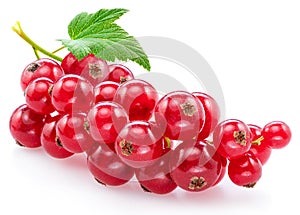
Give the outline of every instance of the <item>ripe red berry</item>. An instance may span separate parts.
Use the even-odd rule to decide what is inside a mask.
[[[51,95],[50,95],[53,85],[53,81],[47,78],[38,78],[34,80],[28,85],[28,86],[25,91],[25,96],[26,104],[32,109],[36,112],[40,114],[44,114],[46,115],[51,113],[55,110],[52,104],[51,99]]]
[[[213,143],[218,150],[218,153],[222,156],[228,159],[231,159],[242,155],[247,152],[248,152],[251,146],[251,133],[249,127],[243,122],[239,120],[235,119],[228,119],[218,124],[214,131],[213,136]]]
[[[109,72],[107,77],[106,80],[115,82],[121,84],[129,80],[134,79],[134,76],[130,70],[130,69],[123,65],[119,64],[113,64],[109,65]]]
[[[42,130],[41,135],[41,143],[46,152],[52,157],[61,159],[69,157],[73,155],[74,154],[70,152],[65,149],[58,141],[56,133],[56,127],[57,121],[61,118],[60,114],[53,117],[49,115],[45,120],[45,124]]]
[[[225,176],[227,172],[227,163],[228,163],[227,159],[221,156],[220,155],[221,160],[221,164],[222,164],[221,169],[220,176],[219,174],[217,181],[211,186],[215,186],[219,184]]]
[[[97,85],[94,90],[94,95],[95,99],[94,102],[95,104],[99,102],[108,101],[113,101],[115,94],[120,85],[117,83],[110,81],[104,81]]]
[[[164,146],[163,139],[157,139],[151,128],[151,124],[147,122],[143,121],[134,121],[127,124],[120,132],[115,142],[115,149],[117,153],[124,162],[128,165],[134,168],[139,168],[148,166],[154,163],[164,152]]]
[[[66,55],[63,59],[61,63],[61,67],[62,67],[66,75],[67,74],[73,74],[72,71],[72,65],[76,62],[78,62],[77,58],[70,52],[70,53]]]
[[[264,126],[263,130],[262,131],[262,136],[264,137],[264,141],[272,148],[275,149],[279,149],[284,147],[288,145],[291,139],[292,134],[291,131],[289,127],[286,123],[279,121],[273,121]]]
[[[64,75],[64,72],[60,65],[52,59],[43,58],[35,61],[26,66],[26,67],[22,73],[21,78],[21,87],[24,92],[30,82],[37,78],[43,77],[48,78],[53,81],[57,80]]]
[[[150,119],[152,113],[156,103],[158,99],[158,94],[154,87],[150,84],[142,80],[136,79],[126,81],[126,82],[119,87],[116,93],[113,101],[123,106],[129,116],[130,121],[138,120],[142,120],[146,121]]]
[[[204,109],[205,115],[205,121],[202,129],[199,133],[198,136],[198,140],[202,140],[206,139],[215,128],[217,125],[219,121],[220,115],[220,110],[218,105],[216,101],[212,97],[207,94],[200,92],[195,92],[191,94],[195,96],[196,96],[202,104]]]
[[[52,98],[52,103],[56,110],[61,113],[82,112],[88,112],[92,105],[94,100],[93,90],[93,86],[85,79],[77,75],[69,75],[64,76],[54,83],[53,88],[51,92]]]
[[[220,155],[217,154],[215,148],[209,144],[202,142],[197,142],[194,147],[187,148],[183,145],[179,145],[173,152],[170,161],[171,176],[175,183],[180,187],[185,190],[193,192],[197,192],[205,190],[211,187],[216,182],[218,178],[221,173],[221,169],[222,163]]]
[[[167,94],[158,101],[155,110],[155,118],[160,122],[163,118],[166,122],[166,127],[165,136],[171,139],[178,140],[182,140],[196,138],[204,125],[205,115],[203,107],[197,98],[191,94],[187,92],[181,91],[176,91]]]
[[[262,166],[259,160],[254,156],[248,153],[245,154],[235,159],[230,160],[228,167],[228,174],[231,181],[237,185],[247,187],[254,187],[254,186],[261,177],[262,173]]]
[[[123,163],[117,155],[108,146],[104,144],[100,144],[93,154],[89,155],[87,159],[87,164],[89,170],[97,181],[102,184],[107,185],[114,186],[118,186],[126,183],[133,177],[134,173],[134,169],[130,167]]]
[[[37,114],[37,113],[32,110],[25,104],[22,104],[24,105],[19,106],[11,115],[9,124],[10,132],[17,144],[30,148],[35,148],[41,146],[40,137],[42,128],[44,124],[44,115]]]

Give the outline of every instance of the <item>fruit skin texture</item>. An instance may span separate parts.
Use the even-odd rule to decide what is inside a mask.
[[[204,125],[205,115],[203,107],[199,100],[196,97],[189,93],[184,91],[175,91],[167,94],[158,101],[155,110],[155,117],[157,121],[165,120],[166,124],[165,136],[171,139],[176,140],[184,140],[189,139],[196,138]]]
[[[228,173],[230,180],[234,183],[239,186],[249,187],[253,187],[261,177],[262,175],[262,166],[260,162],[257,158],[252,155],[248,153],[244,154],[246,155],[241,156],[238,158],[230,160],[228,167]]]
[[[33,62],[26,66],[21,75],[21,79],[20,83],[22,89],[24,92],[30,82],[37,78],[43,77],[48,78],[54,82],[64,75],[64,72],[60,65],[55,61],[51,59],[46,58],[42,58]]]
[[[45,123],[41,133],[41,143],[45,151],[52,157],[60,159],[66,158],[72,156],[73,154],[61,146],[58,145],[56,137],[57,137],[56,132],[56,127],[57,121],[62,117],[59,115],[55,115],[57,116],[51,117],[50,115],[46,117]]]
[[[251,147],[249,151],[249,153],[253,155],[259,159],[262,165],[264,165],[269,159],[271,155],[272,150],[271,148],[263,138],[262,140],[262,128],[261,128],[258,126],[251,124],[248,125],[248,126],[252,135],[252,142]]]
[[[51,93],[52,97],[52,103],[56,110],[61,113],[82,112],[88,112],[92,105],[94,100],[93,87],[86,79],[77,75],[71,75],[69,74],[64,76],[54,83],[53,88]]]
[[[134,169],[130,167],[123,163],[117,155],[108,146],[104,144],[100,144],[98,148],[94,152],[94,153],[88,156],[87,161],[88,168],[89,170],[98,182],[104,184],[104,185],[117,186],[127,183],[134,175]]]
[[[62,67],[66,75],[67,74],[72,74],[72,65],[77,61],[78,61],[76,57],[70,52],[70,53],[66,55],[63,59],[61,63],[61,67]]]
[[[271,148],[276,149],[280,149],[288,145],[291,139],[292,134],[290,129],[288,125],[285,123],[281,121],[274,121],[265,125],[262,131],[262,134],[264,138],[264,140]]]
[[[122,84],[127,81],[130,80],[134,79],[134,76],[130,70],[130,69],[123,65],[119,64],[112,64],[110,65],[109,66],[109,72],[106,79],[107,81],[111,81],[115,82],[119,84]]]
[[[197,192],[205,190],[209,188],[214,185],[221,173],[221,168],[222,164],[221,157],[216,153],[216,149],[212,146],[203,142],[197,142],[194,147],[187,148],[183,145],[179,145],[173,152],[170,160],[170,164],[171,176],[175,183],[180,187],[185,190],[193,192]]]
[[[219,121],[220,115],[220,109],[217,103],[214,98],[213,99],[210,95],[200,92],[195,92],[191,94],[193,95],[199,99],[203,106],[205,114],[205,121],[202,129],[199,133],[198,136],[198,141],[206,139],[215,128],[217,125]]]
[[[115,142],[115,149],[117,153],[123,162],[130,166],[134,168],[140,168],[145,167],[151,165],[159,158],[163,155],[164,151],[164,145],[163,138],[157,139],[155,134],[153,132],[150,123],[143,121],[134,121],[127,124],[120,132]]]
[[[219,174],[217,181],[211,186],[215,186],[219,184],[225,176],[227,172],[227,168],[228,160],[225,158],[221,156],[220,157],[222,166],[221,167],[221,171],[220,176]]]
[[[108,101],[113,101],[115,94],[120,85],[120,84],[110,81],[104,81],[97,85],[94,90],[94,95],[95,99],[94,102],[95,104],[99,102]]]
[[[228,119],[218,124],[214,131],[213,136],[213,143],[218,150],[217,150],[220,155],[230,160],[231,159],[241,156],[249,150],[251,146],[251,133],[249,127],[243,122],[239,120],[235,119]]]
[[[148,121],[150,118],[156,103],[158,99],[158,94],[154,87],[150,84],[142,80],[136,79],[135,79],[124,82],[118,89],[116,93],[113,101],[119,104],[124,108],[128,115],[130,121],[141,120]]]
[[[53,85],[53,81],[47,78],[38,78],[34,80],[33,80],[28,86],[25,91],[25,99],[28,106],[36,112],[40,114],[44,114],[46,115],[51,113],[55,110],[52,104],[51,100],[51,96],[49,90],[50,89],[51,89]]]
[[[32,110],[25,104],[24,104],[15,109],[10,118],[9,124],[10,132],[13,137],[19,145],[30,148],[34,148],[39,147],[41,146],[40,137],[43,125],[44,125],[44,115],[37,114],[37,113]]]
[[[87,119],[89,126],[89,131],[92,137],[97,141],[108,144],[114,143],[121,129],[129,122],[128,117],[124,109],[118,104],[114,102],[101,102],[90,108],[92,109],[88,112]]]

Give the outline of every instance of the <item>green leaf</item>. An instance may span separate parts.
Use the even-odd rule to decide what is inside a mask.
[[[150,71],[150,63],[147,56],[137,40],[132,36],[131,36],[122,28],[113,22],[128,11],[125,9],[102,9],[93,14],[83,13],[78,14],[70,23],[68,27],[68,32],[71,39],[60,39],[63,45],[80,60],[91,53],[98,57],[108,61],[114,61],[117,59],[123,61],[130,60],[139,64],[149,71]]]

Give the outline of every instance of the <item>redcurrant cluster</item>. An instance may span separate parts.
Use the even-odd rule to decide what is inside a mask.
[[[291,138],[290,128],[284,122],[276,121],[269,123],[262,128],[236,119],[231,119],[219,122],[220,110],[216,101],[209,95],[199,92],[173,91],[161,97],[152,85],[143,80],[135,79],[132,72],[125,66],[118,64],[108,65],[106,61],[98,58],[91,54],[79,61],[70,52],[60,64],[50,59],[39,59],[28,65],[24,70],[21,76],[21,86],[25,96],[26,103],[17,108],[12,114],[10,121],[10,130],[13,137],[19,145],[30,148],[42,146],[50,156],[61,159],[69,157],[76,153],[84,153],[87,157],[87,166],[93,176],[99,183],[114,186],[122,185],[130,180],[134,175],[144,190],[155,193],[164,194],[173,191],[177,186],[188,191],[196,192],[205,190],[218,184],[223,178],[227,172],[232,182],[240,186],[253,187],[262,175],[262,167],[267,161],[271,154],[271,150],[284,147],[288,144]],[[212,141],[206,140],[212,136]]]

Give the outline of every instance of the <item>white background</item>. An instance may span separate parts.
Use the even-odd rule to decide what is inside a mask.
[[[0,214],[36,214],[164,214],[261,214],[277,212],[282,213],[293,210],[295,214],[299,214],[297,195],[300,191],[299,182],[299,112],[300,108],[299,99],[300,84],[297,76],[300,70],[300,6],[297,1],[286,0],[276,1],[256,0],[248,1],[232,0],[188,1],[164,1],[160,0],[142,1],[98,1],[80,0],[24,1],[10,0],[1,5],[0,12],[0,60],[1,64],[0,93],[0,172]],[[78,13],[84,11],[92,13],[101,8],[114,8],[121,7],[131,10],[117,22],[134,36],[162,36],[176,39],[194,48],[207,60],[214,70],[222,86],[226,104],[226,118],[239,118],[248,123],[254,123],[262,126],[271,120],[283,120],[289,124],[294,135],[289,146],[279,151],[274,151],[269,162],[263,167],[263,177],[253,190],[236,187],[227,178],[217,187],[201,193],[189,193],[178,190],[169,195],[161,196],[142,192],[134,181],[123,187],[113,188],[100,186],[92,178],[86,167],[83,156],[77,156],[63,161],[51,159],[41,149],[31,150],[18,147],[10,135],[8,125],[10,115],[15,108],[24,102],[19,83],[20,75],[24,67],[35,59],[32,50],[10,28],[19,19],[25,31],[40,44],[52,51],[60,45],[54,39],[67,37],[67,24]]]

